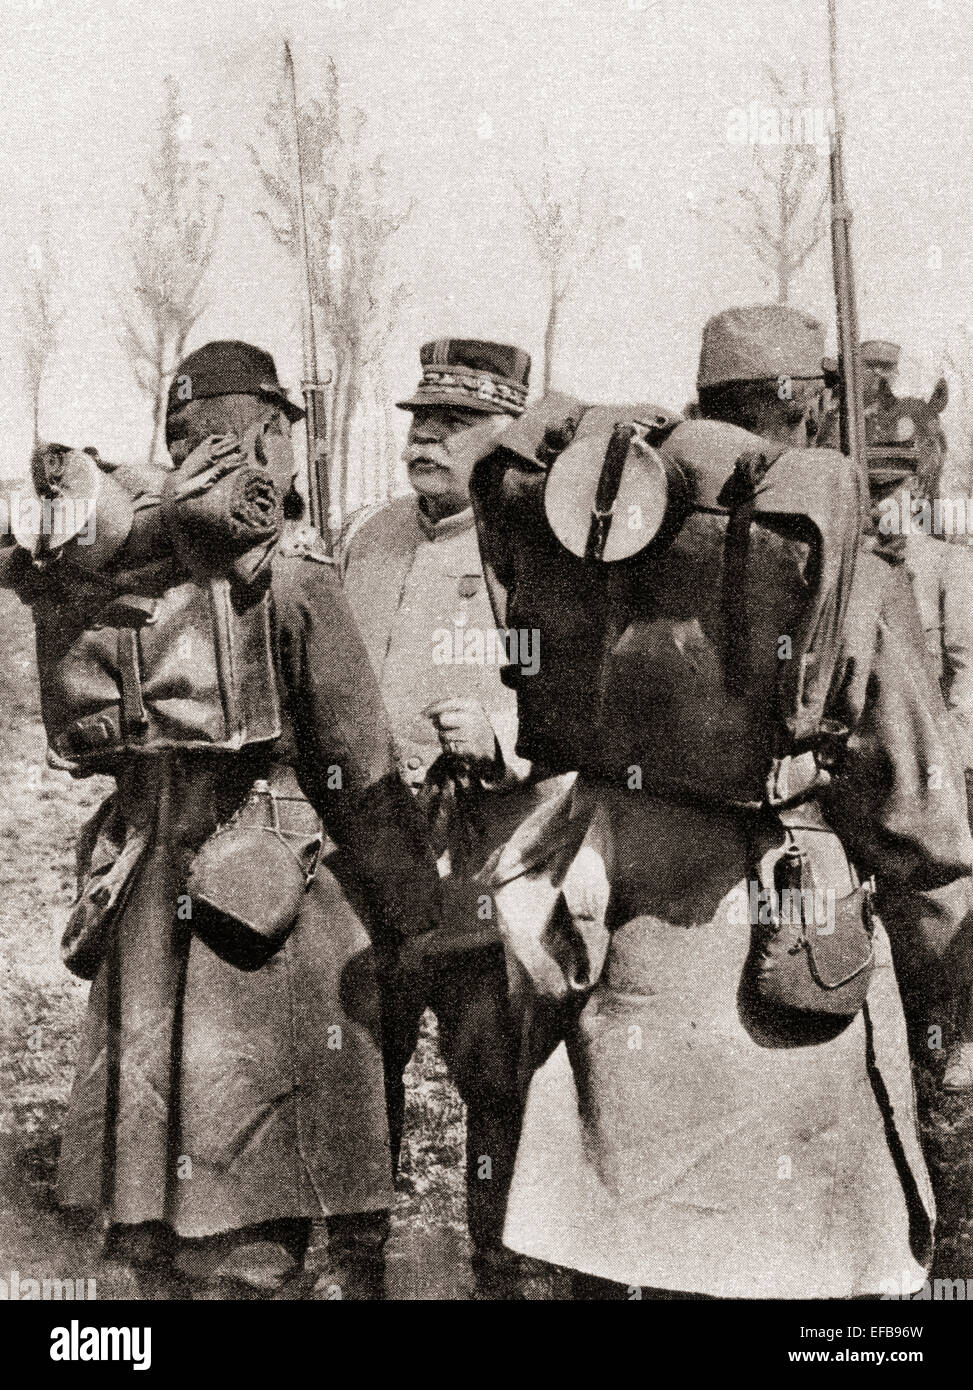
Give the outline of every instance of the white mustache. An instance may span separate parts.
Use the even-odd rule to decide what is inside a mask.
[[[445,450],[434,444],[416,444],[418,445],[407,446],[403,453],[403,459],[409,467],[418,462],[425,462],[441,468],[448,467],[448,456]]]

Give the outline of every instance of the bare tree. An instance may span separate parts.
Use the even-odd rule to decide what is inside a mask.
[[[154,462],[162,442],[167,391],[174,371],[185,350],[188,337],[206,307],[203,286],[219,232],[223,199],[212,190],[206,144],[201,158],[189,151],[191,124],[182,106],[178,82],[171,75],[165,79],[164,106],[159,125],[159,141],[130,219],[128,241],[133,283],[120,309],[121,327],[118,340],[129,360],[138,385],[152,400],[152,435],[148,461]]]
[[[953,430],[960,442],[958,448],[949,450],[948,481],[944,486],[945,491],[973,493],[973,323],[962,323],[955,331],[943,355],[943,370],[950,382],[950,395],[953,406]]]
[[[383,354],[408,293],[402,283],[389,283],[386,263],[390,240],[411,215],[412,207],[391,209],[383,160],[366,154],[367,119],[363,110],[346,102],[336,63],[328,58],[323,95],[302,100],[299,113],[311,271],[311,290],[321,346],[326,347],[332,371],[327,414],[327,436],[336,531],[350,497],[365,495],[368,472],[374,472],[376,497],[387,498],[395,464],[390,451],[371,462],[353,448],[352,425],[369,396],[369,385],[380,379]],[[251,147],[252,161],[269,206],[256,210],[280,245],[297,257],[296,155],[291,107],[282,87],[267,108],[265,148]]]
[[[60,269],[54,248],[50,210],[45,206],[41,211],[38,239],[27,248],[25,258],[22,303],[23,370],[25,389],[31,404],[34,444],[39,438],[40,399],[43,377],[56,344],[61,313],[56,303],[60,281]]]
[[[828,232],[827,210],[829,195],[824,146],[828,131],[822,108],[813,106],[807,68],[801,68],[798,82],[788,82],[771,68],[763,69],[780,107],[765,109],[771,138],[764,143],[764,132],[759,132],[753,148],[754,181],[718,201],[715,215],[755,257],[779,304],[787,303],[795,282]]]
[[[540,179],[534,190],[528,191],[515,175],[511,176],[522,202],[529,231],[545,277],[546,311],[543,345],[542,387],[545,394],[550,390],[561,308],[599,247],[601,236],[609,221],[604,199],[589,197],[589,169],[582,169],[574,194],[562,191],[562,181],[550,157],[548,132],[542,133],[543,146]]]

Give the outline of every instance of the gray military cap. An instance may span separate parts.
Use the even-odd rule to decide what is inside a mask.
[[[898,367],[901,350],[899,345],[886,340],[869,340],[861,344],[861,359],[866,365],[879,367],[894,368]]]
[[[812,380],[824,376],[824,329],[818,320],[804,311],[785,305],[770,304],[731,308],[710,318],[704,329],[697,383],[699,390],[735,381],[759,381],[783,377]]]

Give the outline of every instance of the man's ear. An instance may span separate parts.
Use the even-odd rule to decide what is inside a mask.
[[[932,413],[937,415],[947,408],[949,397],[948,386],[946,380],[940,377],[935,386],[929,401],[929,408]]]
[[[513,421],[513,417],[505,414],[493,413],[484,413],[482,420],[450,438],[449,449],[453,458],[471,468],[482,458],[491,453],[498,437]]]
[[[820,432],[826,409],[828,394],[827,387],[823,386],[808,399],[805,412],[805,423],[809,442],[814,442]]]

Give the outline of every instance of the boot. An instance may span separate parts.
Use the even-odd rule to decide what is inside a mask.
[[[134,1286],[135,1298],[146,1301],[172,1301],[187,1300],[192,1296],[187,1282],[174,1261],[176,1238],[174,1232],[162,1222],[146,1222],[134,1225],[113,1225],[107,1233],[103,1257],[107,1264],[120,1266]]]
[[[194,1299],[204,1301],[250,1301],[287,1300],[303,1297],[309,1280],[305,1273],[304,1259],[310,1231],[310,1221],[296,1219],[292,1221],[268,1222],[207,1238],[182,1241],[177,1257],[178,1266],[192,1283]]]
[[[327,1270],[318,1275],[309,1297],[315,1301],[347,1300],[356,1301],[380,1301],[385,1299],[385,1247],[390,1227],[390,1213],[386,1210],[330,1216],[327,1220],[328,1244]]]
[[[189,1301],[192,1297],[192,1290],[188,1282],[170,1261],[163,1264],[133,1268],[139,1298],[146,1301]]]
[[[474,1281],[474,1298],[478,1301],[522,1301],[545,1297],[534,1276],[520,1256],[500,1245],[474,1247],[471,1263]]]
[[[204,1300],[232,1300],[245,1301],[282,1299],[291,1296],[291,1290],[300,1283],[302,1267],[289,1251],[276,1242],[255,1242],[235,1246],[201,1283],[195,1296]]]

